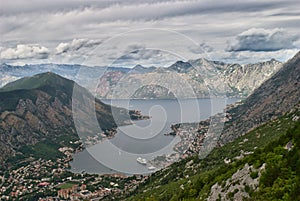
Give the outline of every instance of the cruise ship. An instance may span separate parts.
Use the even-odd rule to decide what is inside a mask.
[[[149,166],[148,169],[149,171],[153,171],[156,170],[156,167],[152,166]]]
[[[147,164],[147,160],[143,158],[139,157],[135,160],[137,160],[137,162],[143,165],[146,165]]]

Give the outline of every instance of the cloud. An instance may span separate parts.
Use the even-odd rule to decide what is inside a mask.
[[[215,49],[214,48],[203,42],[203,43],[200,44],[196,47],[191,47],[189,48],[192,53],[196,54],[200,54],[204,53],[211,52]]]
[[[219,50],[211,53],[210,58],[210,60],[219,61],[221,61],[227,63],[234,63],[245,64],[262,62],[271,60],[272,58],[282,62],[286,62],[288,59],[292,58],[295,54],[299,52],[299,49],[294,48],[296,49],[284,49],[276,51],[261,52],[255,51],[241,51],[229,52]]]
[[[237,4],[236,1],[226,1],[218,0],[214,1],[204,0],[199,1],[195,0],[136,0],[124,1],[120,0],[108,1],[97,1],[89,0],[81,1],[67,0],[63,1],[59,0],[45,0],[42,2],[39,0],[30,0],[30,4],[26,1],[22,0],[13,0],[9,1],[1,0],[0,15],[4,16],[42,13],[46,15],[50,13],[53,14],[62,14],[71,13],[78,14],[88,12],[94,14],[93,16],[100,21],[133,20],[155,20],[172,17],[188,15],[214,13],[251,12],[256,12],[267,9],[280,8],[297,4],[297,0],[275,1],[271,1],[265,2],[257,0],[246,1]]]
[[[1,59],[7,60],[26,59],[47,59],[50,53],[49,49],[45,47],[35,44],[20,44],[15,47],[17,48],[8,48],[3,50],[0,55]]]
[[[264,51],[266,52],[271,51],[275,51],[283,49],[290,49],[295,47],[294,43],[298,38],[297,36],[286,33],[283,29],[277,29],[279,28],[274,29],[252,28],[240,34],[236,37],[236,43],[235,43],[231,45],[226,49],[229,51]]]
[[[136,63],[141,63],[149,65],[149,63],[152,63],[154,59],[162,61],[161,56],[162,58],[162,53],[160,50],[154,49],[149,49],[144,46],[146,45],[138,44],[132,44],[128,46],[124,52],[124,55],[119,58],[115,61],[115,64],[122,65],[132,65],[132,66]]]
[[[60,54],[68,52],[72,52],[80,50],[82,48],[86,48],[95,46],[101,44],[101,42],[97,40],[79,39],[73,39],[73,41],[69,43],[60,43],[56,48],[56,54]]]
[[[242,46],[238,40],[237,34],[254,27],[272,30],[277,27],[282,27],[287,34],[299,35],[298,23],[300,19],[298,9],[300,4],[300,0],[271,0],[266,2],[255,0],[240,2],[232,1],[186,0],[136,0],[124,1],[120,0],[110,1],[95,1],[89,0],[81,1],[67,0],[63,1],[59,0],[29,0],[29,2],[21,0],[0,0],[0,33],[1,37],[0,46],[7,48],[16,46],[20,44],[43,44],[51,50],[48,62],[58,63],[63,62],[73,63],[84,60],[85,62],[90,61],[91,65],[107,65],[106,58],[112,57],[112,61],[120,57],[128,45],[127,41],[120,40],[115,46],[115,50],[110,50],[108,46],[94,51],[95,46],[88,42],[92,40],[102,41],[102,47],[106,40],[124,34],[133,30],[153,28],[173,31],[191,38],[196,44],[205,41],[197,47],[189,47],[177,40],[172,40],[169,36],[156,34],[149,36],[151,34],[136,34],[131,43],[144,44],[148,48],[167,47],[172,46],[175,53],[187,52],[187,55],[177,54],[185,59],[194,59],[211,55],[216,51],[226,52],[230,54],[240,50]],[[134,57],[147,58],[150,52],[149,50],[130,55]],[[38,59],[29,59],[23,62],[33,63],[44,62]],[[225,41],[233,40],[236,36],[237,42],[229,45]],[[158,57],[155,62],[164,62],[164,58]],[[151,45],[144,43],[150,39]],[[296,42],[292,45],[299,47]],[[17,62],[16,59],[8,62]]]
[[[164,66],[168,66],[178,60],[178,56],[174,55],[167,51],[153,48],[148,48],[146,44],[132,43],[123,48],[122,49],[120,54],[115,53],[117,52],[109,51],[110,50],[106,51],[105,52],[110,55],[105,56],[112,62],[109,65],[121,67],[133,67],[137,65],[138,64],[140,64],[144,66],[157,66],[161,67]],[[93,60],[93,58],[92,58],[88,60]],[[119,50],[115,50],[118,51],[119,53]]]
[[[146,60],[150,59],[154,57],[158,57],[161,56],[161,52],[160,50],[148,49],[139,49],[141,50],[137,50],[133,51],[130,53],[121,57],[121,59],[126,60],[130,60],[134,61],[141,60]]]

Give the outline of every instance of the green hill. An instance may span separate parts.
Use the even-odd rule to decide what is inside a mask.
[[[61,141],[79,140],[77,131],[81,131],[85,136],[94,135],[99,132],[99,125],[103,131],[115,128],[119,125],[130,124],[130,116],[134,115],[138,120],[138,116],[122,108],[112,107],[103,103],[99,100],[94,98],[92,94],[84,88],[71,81],[53,73],[45,73],[21,79],[7,85],[0,90],[0,149],[1,153],[0,158],[2,162],[10,156],[16,155],[24,146],[31,147],[32,145],[41,144],[46,153],[47,150],[55,148],[57,152],[57,147],[62,146]],[[73,118],[74,112],[72,109],[76,105],[76,111],[79,117],[85,124],[81,124],[75,128],[75,123]],[[89,123],[90,113],[94,105],[97,122]],[[73,96],[73,89],[77,89],[77,94]],[[111,113],[114,112],[114,117]]]
[[[56,74],[49,72],[46,73],[38,74],[31,77],[25,77],[15,81],[9,83],[0,89],[0,92],[9,91],[11,91],[23,89],[28,89],[26,90],[41,88],[47,86],[59,86],[64,88],[64,89],[72,92],[73,87],[74,83],[73,81],[66,79]]]

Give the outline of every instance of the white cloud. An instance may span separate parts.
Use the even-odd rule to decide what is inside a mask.
[[[236,37],[236,43],[228,47],[228,51],[275,51],[283,49],[290,49],[295,48],[294,43],[298,38],[298,36],[292,35],[287,33],[282,29],[277,29],[279,28],[274,29],[252,28],[240,34]]]
[[[0,55],[1,59],[7,60],[24,59],[45,59],[49,57],[50,52],[48,48],[35,44],[20,44],[15,47],[17,48],[9,48],[2,50]]]

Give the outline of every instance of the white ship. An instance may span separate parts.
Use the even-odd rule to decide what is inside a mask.
[[[149,166],[148,169],[149,171],[153,171],[156,170],[156,167],[152,166]]]
[[[147,160],[143,158],[139,157],[136,159],[138,163],[145,165],[147,164]]]

